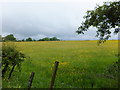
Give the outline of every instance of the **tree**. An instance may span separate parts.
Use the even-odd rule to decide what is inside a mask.
[[[75,31],[79,34],[84,34],[84,31],[87,31],[90,26],[96,27],[97,29],[97,33],[96,37],[99,37],[100,41],[100,42],[104,42],[104,41],[109,39],[110,36],[111,38],[111,33],[114,28],[114,33],[117,34],[120,30],[120,1],[115,1],[117,2],[106,2],[101,6],[97,5],[95,9],[96,10],[93,10],[87,11],[87,15],[84,16],[85,21],[83,23],[82,21],[82,25],[77,29],[79,30]]]
[[[75,31],[79,34],[84,34],[85,30],[86,32],[90,26],[96,27],[97,29],[97,33],[96,37],[99,37],[100,41],[99,39],[99,43],[103,42],[109,39],[111,36],[112,31],[115,31],[112,33],[118,34],[120,31],[120,1],[116,1],[114,2],[106,2],[101,6],[97,5],[95,9],[96,10],[93,10],[87,11],[87,15],[84,16],[85,21],[81,23],[83,24],[77,29],[79,30]],[[119,51],[117,55],[118,59],[118,62],[116,62],[112,65],[110,65],[108,69],[108,73],[113,76],[115,76],[115,77],[120,75],[120,61],[119,63],[120,59],[120,53]],[[120,81],[118,85],[119,87],[120,85]]]
[[[37,40],[40,41],[42,41],[42,39]]]
[[[49,41],[58,41],[60,40],[56,38],[58,37],[53,37],[49,39],[51,40]]]
[[[23,38],[22,41],[25,41]]]
[[[16,39],[13,34],[9,34],[11,35],[6,35],[8,36],[4,37],[4,41],[16,41]]]
[[[25,40],[27,41],[32,41],[32,37],[31,39],[30,37]]]
[[[41,40],[43,41],[49,41],[51,40],[47,37],[46,37]]]
[[[61,41],[56,37],[51,37],[53,38],[46,37],[38,40],[39,41]]]

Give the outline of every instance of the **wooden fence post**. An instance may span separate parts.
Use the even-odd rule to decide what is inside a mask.
[[[54,89],[53,88],[56,75],[56,74],[58,67],[59,62],[57,61],[55,61],[53,72],[51,82],[50,86],[50,90]]]
[[[32,86],[32,82],[34,77],[35,72],[32,72],[30,76],[30,78],[28,84],[28,90],[30,90],[31,86]]]

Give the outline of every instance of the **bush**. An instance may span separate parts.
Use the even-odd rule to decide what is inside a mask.
[[[106,73],[108,76],[109,77],[115,79],[119,78],[118,77],[118,62],[114,62],[114,63],[108,66],[106,72]]]
[[[2,77],[4,77],[5,73],[8,73],[9,71],[9,75],[8,79],[11,77],[12,73],[13,72],[15,67],[17,66],[20,71],[21,69],[21,64],[24,60],[26,58],[25,55],[18,50],[17,51],[17,47],[13,44],[15,43],[8,42],[4,42],[2,45]]]
[[[111,78],[118,79],[120,74],[120,53],[116,54],[118,55],[114,55],[118,58],[118,61],[115,62],[108,66],[107,67],[105,71],[105,75],[106,74]]]

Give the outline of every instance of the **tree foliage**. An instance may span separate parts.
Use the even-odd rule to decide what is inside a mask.
[[[49,41],[60,41],[57,37],[53,37],[49,39],[51,40]]]
[[[29,37],[25,39],[20,40],[16,40],[16,39],[13,34],[10,34],[8,35],[4,37],[3,38],[0,34],[0,42],[4,41],[2,42],[11,41],[15,41],[20,42],[24,41],[22,42],[27,41],[59,41],[61,40],[56,37],[50,37],[52,38],[47,37],[37,40],[33,39],[30,37]]]
[[[8,35],[2,39],[4,39],[4,41],[16,41],[16,39],[13,34],[9,34],[11,35]]]
[[[30,37],[25,40],[27,41],[32,41],[32,37],[31,39]]]
[[[39,41],[61,41],[56,37],[51,37],[53,38],[46,37],[38,40]]]
[[[42,39],[40,40],[42,41],[49,41],[51,40],[47,37],[46,37]]]
[[[117,34],[120,30],[120,1],[115,1],[117,2],[106,2],[101,6],[97,5],[95,9],[96,10],[93,10],[87,11],[87,15],[84,16],[85,21],[83,23],[82,21],[82,25],[77,29],[79,30],[75,31],[79,34],[84,34],[84,31],[87,31],[90,26],[96,27],[97,29],[97,35],[95,36],[100,38],[100,41],[104,41],[110,38],[108,37],[111,37],[112,29],[114,33]]]

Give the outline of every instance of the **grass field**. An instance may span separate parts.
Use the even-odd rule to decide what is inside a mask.
[[[117,80],[103,76],[103,72],[104,73],[106,68],[114,62],[117,61],[117,57],[114,55],[118,53],[118,41],[116,40],[111,40],[113,41],[108,41],[105,43],[99,46],[97,45],[97,41],[50,41],[30,42],[17,42],[15,43],[24,54],[28,57],[30,57],[28,60],[24,61],[22,65],[22,69],[20,73],[18,72],[14,72],[13,75],[10,80],[3,80],[3,87],[14,88],[25,88],[28,86],[28,82],[29,78],[31,72],[35,71],[35,76],[33,81],[32,88],[48,88],[50,84],[52,72],[52,68],[54,65],[55,60],[56,61],[60,61],[56,79],[55,82],[55,88],[91,88],[93,84],[94,88],[117,87]]]

